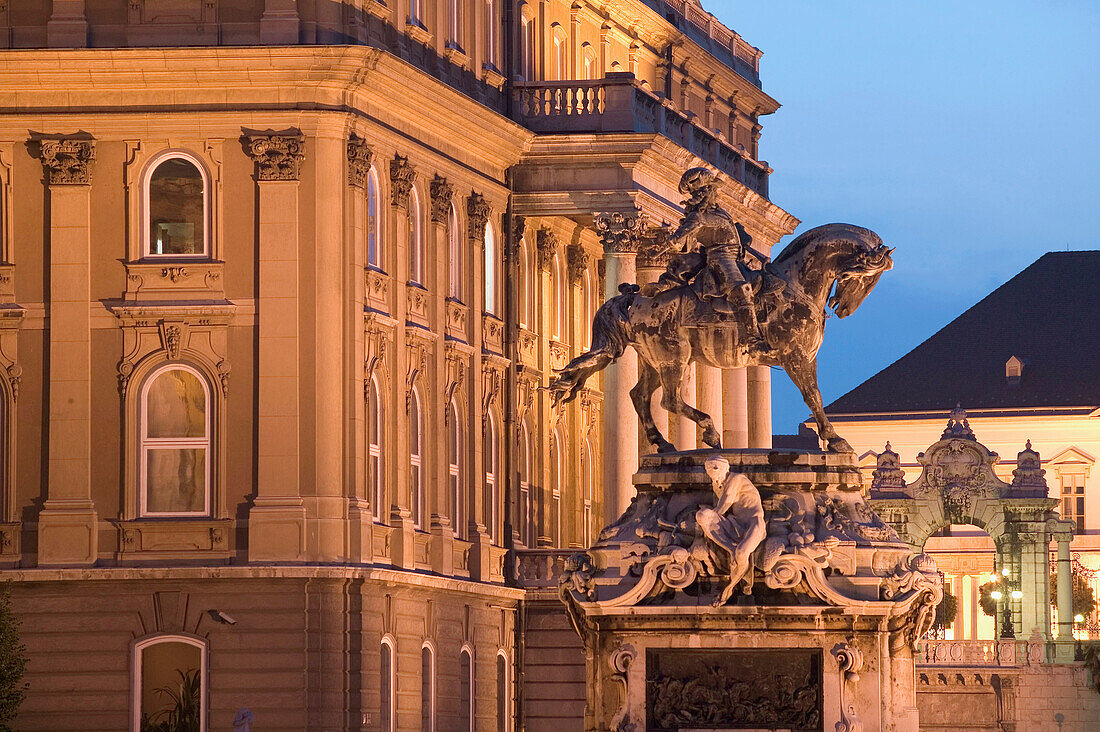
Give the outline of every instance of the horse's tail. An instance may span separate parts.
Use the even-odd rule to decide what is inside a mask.
[[[605,302],[595,314],[592,326],[592,343],[590,349],[571,361],[557,373],[549,388],[554,406],[573,400],[589,376],[605,368],[621,356],[629,342],[627,329],[629,308],[637,294],[637,285],[621,285],[621,293]]]

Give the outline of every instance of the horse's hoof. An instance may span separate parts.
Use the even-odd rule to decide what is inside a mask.
[[[721,444],[720,435],[714,430],[708,430],[703,431],[702,440],[703,442],[712,448],[717,449],[721,449]]]
[[[854,453],[855,451],[847,441],[840,437],[829,438],[827,442],[828,451],[838,453]]]
[[[676,449],[674,445],[666,441],[662,443],[658,443],[656,449],[658,454],[676,452]]]

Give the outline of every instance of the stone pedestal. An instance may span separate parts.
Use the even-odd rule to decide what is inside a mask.
[[[717,451],[701,450],[643,457],[633,481],[638,493],[625,513],[603,531],[591,549],[568,560],[559,588],[575,627],[585,642],[587,672],[586,732],[634,730],[812,730],[917,732],[913,647],[930,625],[942,591],[933,562],[925,555],[914,557],[909,547],[862,501],[859,469],[850,455],[746,449]]]

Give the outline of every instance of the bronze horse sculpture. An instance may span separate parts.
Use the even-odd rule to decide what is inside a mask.
[[[593,320],[592,348],[566,365],[549,386],[555,405],[573,400],[589,376],[603,369],[620,357],[629,344],[639,355],[639,380],[630,393],[648,440],[662,453],[676,449],[657,428],[652,415],[652,395],[660,385],[664,390],[660,405],[671,413],[690,418],[703,429],[702,441],[715,449],[722,446],[710,415],[685,403],[680,391],[685,368],[693,362],[723,369],[755,365],[781,366],[793,381],[816,420],[819,435],[831,452],[852,452],[850,445],[835,432],[825,413],[817,381],[816,354],[821,346],[828,305],[840,319],[854,312],[874,287],[882,273],[892,267],[891,251],[874,232],[862,227],[840,223],[820,226],[799,235],[767,266],[755,304],[760,339],[770,348],[764,351],[748,348],[741,323],[710,308],[690,282],[647,297],[633,285],[620,286],[621,293],[601,305]]]

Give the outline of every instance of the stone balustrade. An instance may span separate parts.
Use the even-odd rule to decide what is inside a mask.
[[[767,199],[770,169],[765,162],[753,160],[740,146],[732,146],[719,132],[703,127],[695,115],[678,110],[671,102],[643,88],[631,73],[614,72],[599,80],[581,80],[517,83],[513,85],[513,119],[535,132],[549,134],[605,133],[650,133],[662,135],[713,165],[734,180]]]
[[[516,552],[516,567],[517,579],[522,587],[529,589],[548,589],[557,590],[559,578],[564,568],[565,562],[569,557],[581,550],[575,549],[558,549],[521,549]]]
[[[922,666],[1008,667],[1019,667],[1037,665],[1044,662],[1046,655],[1045,643],[1041,641],[1032,641],[1009,639],[996,640],[924,640],[915,658],[917,665]]]

